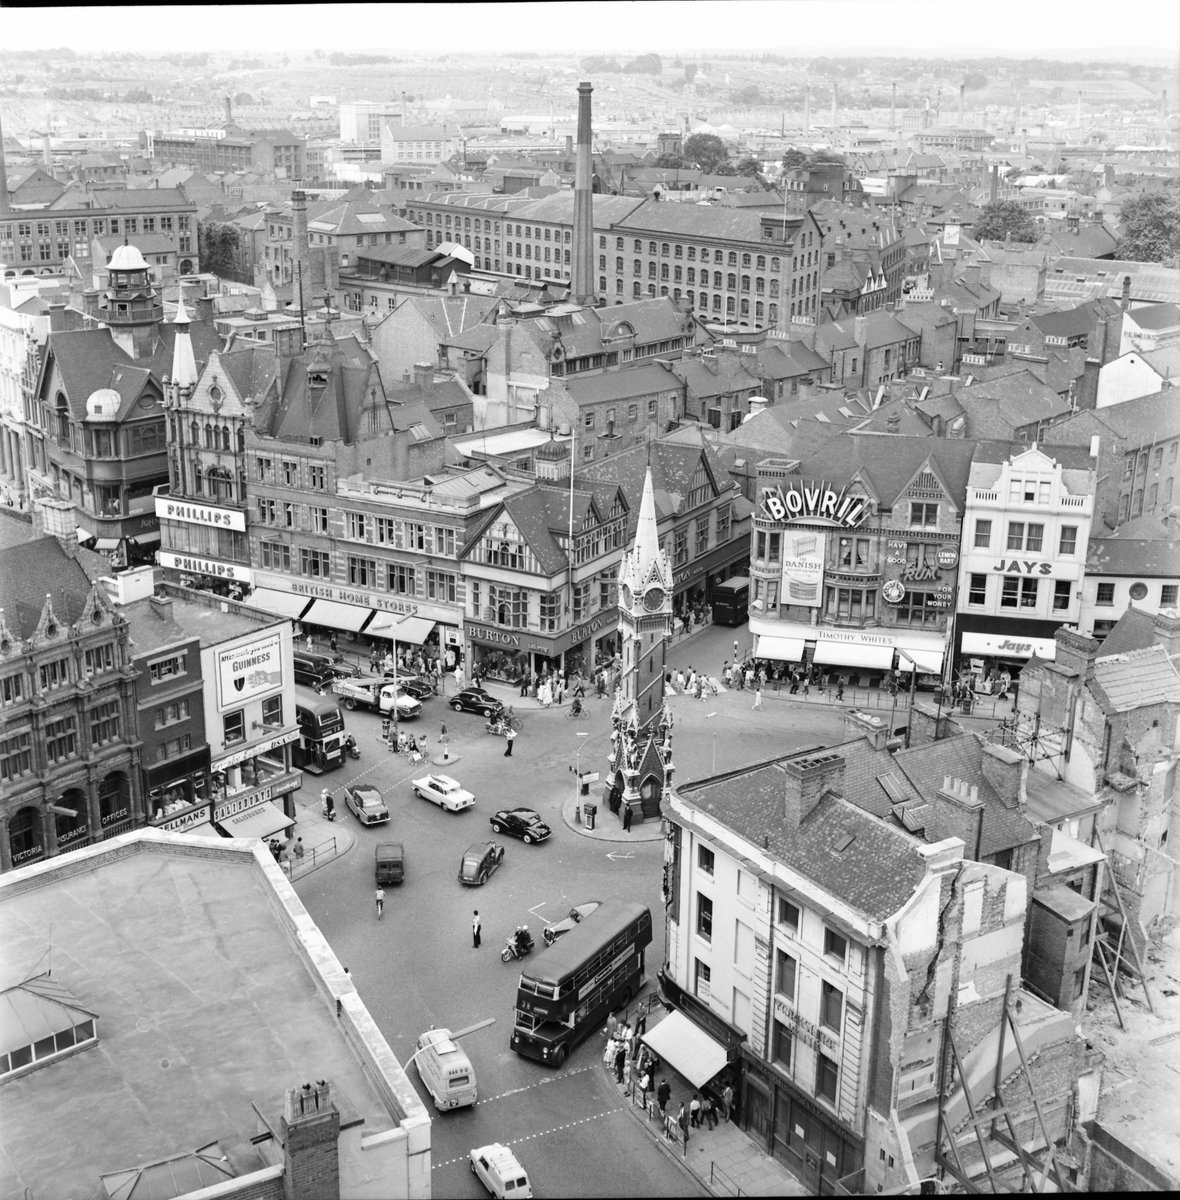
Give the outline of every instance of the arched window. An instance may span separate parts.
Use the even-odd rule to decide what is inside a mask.
[[[771,324],[777,324],[778,320],[778,306],[775,304],[770,304],[768,310],[768,319]]]
[[[741,264],[743,268],[750,268],[752,261],[752,256],[748,253],[744,253],[742,256]]]
[[[743,297],[740,302],[739,313],[741,317],[748,317],[750,314],[750,301]]]
[[[720,312],[722,306],[721,301],[722,299],[720,295],[714,295],[712,301],[712,307],[715,312]]]
[[[237,431],[237,453],[244,453],[245,447],[244,429],[240,427]]]
[[[675,265],[673,273],[673,278],[675,282],[682,282],[683,268],[679,265]]]
[[[207,449],[211,449],[215,448],[213,425],[206,423],[204,430],[204,444]]]
[[[190,444],[195,445],[199,445],[200,439],[200,430],[198,422],[194,420],[190,424]]]
[[[731,250],[728,254],[728,266],[737,266],[737,253]]]
[[[736,303],[735,299],[732,295],[726,298],[726,311],[727,315],[731,316],[735,315]]]
[[[204,477],[203,471],[199,463],[194,466],[193,477],[193,489],[195,494],[199,495],[203,495]]]
[[[764,304],[760,301],[755,304],[755,319],[760,322],[764,319]]]
[[[736,289],[737,283],[737,278],[735,273],[728,273],[726,277],[726,287],[731,291]]]
[[[741,278],[741,290],[747,293],[750,289],[750,276],[744,274]]]
[[[713,287],[719,289],[723,287],[722,272],[713,272]]]

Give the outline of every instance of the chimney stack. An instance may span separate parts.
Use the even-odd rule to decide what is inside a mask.
[[[1129,310],[1130,306],[1131,278],[1129,275],[1124,275],[1122,283],[1121,298],[1121,310],[1125,313]]]
[[[1180,610],[1173,608],[1160,610],[1155,616],[1153,622],[1154,639],[1157,644],[1163,647],[1166,653],[1174,660],[1180,655]]]
[[[1028,761],[1023,755],[1008,747],[990,743],[984,745],[981,763],[983,776],[997,793],[1007,809],[1023,808],[1026,803],[1026,784]]]
[[[31,513],[35,533],[55,537],[67,557],[75,559],[78,549],[78,536],[74,502],[65,499],[48,498],[32,500]]]
[[[307,210],[307,196],[303,190],[294,190],[291,195],[293,218],[293,235],[295,259],[292,282],[293,286],[293,301],[298,308],[304,311],[308,310],[312,285],[310,266],[310,253]]]
[[[833,137],[837,129],[837,113],[838,87],[835,81],[833,81],[832,88],[831,115],[831,122]]]
[[[880,716],[873,716],[856,709],[844,710],[843,719],[843,733],[846,740],[858,737],[867,737],[874,750],[884,750],[890,736],[890,725]]]
[[[965,81],[959,86],[959,100],[958,125],[961,130],[964,127],[965,117]]]
[[[993,164],[991,176],[990,196],[989,197],[991,203],[995,203],[998,199],[999,195],[999,168],[998,164]]]
[[[225,115],[225,121],[227,125],[233,124],[232,99],[229,95],[224,97]]]
[[[52,162],[51,139],[48,129],[44,134],[43,143],[43,166],[47,173],[52,174]]]
[[[428,394],[433,392],[434,382],[434,366],[429,363],[418,362],[413,365],[415,384],[424,392]]]
[[[808,133],[810,129],[810,121],[811,95],[810,86],[805,87],[805,100],[803,120],[803,133]]]
[[[977,785],[970,785],[964,780],[946,774],[936,794],[933,819],[927,822],[927,832],[933,841],[942,842],[951,837],[962,840],[967,858],[978,861],[981,848],[984,805],[979,797]]]
[[[284,1163],[282,1194],[285,1200],[312,1200],[340,1195],[339,1142],[341,1119],[339,1111],[332,1099],[328,1082],[321,1080],[286,1089],[283,1111],[279,1122]]]
[[[894,80],[891,85],[890,123],[890,127],[891,131],[896,130],[896,106],[897,84]]]
[[[591,82],[585,81],[578,84],[578,115],[574,199],[573,259],[571,277],[571,292],[576,303],[589,306],[595,303],[593,280],[593,222],[591,185],[592,167]]]
[[[816,807],[824,794],[830,791],[838,794],[842,793],[845,763],[839,754],[826,754],[788,760],[781,768],[784,775],[784,815],[788,832],[797,829]]]

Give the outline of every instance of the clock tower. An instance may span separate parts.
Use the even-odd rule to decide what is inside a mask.
[[[652,479],[649,467],[645,479],[634,544],[624,555],[618,574],[619,627],[622,656],[621,677],[612,712],[612,747],[610,767],[612,791],[631,807],[633,820],[658,818],[663,790],[671,785],[671,718],[665,706],[666,646],[671,631],[673,578],[671,563],[659,545]]]

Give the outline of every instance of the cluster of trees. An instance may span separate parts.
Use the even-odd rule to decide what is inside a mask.
[[[1180,190],[1173,188],[1145,194],[1123,203],[1119,218],[1122,233],[1116,245],[1115,254],[1116,259],[1158,263],[1171,267],[1180,266]]]
[[[46,89],[45,95],[50,99],[73,101],[83,101],[100,102],[106,99],[105,93],[95,88],[52,86]]]
[[[976,239],[1005,241],[1010,237],[1014,243],[1035,243],[1038,239],[1038,230],[1035,222],[1029,213],[1014,201],[998,200],[984,206],[979,220],[975,224],[971,235]]]
[[[220,277],[237,277],[240,240],[240,230],[233,224],[211,220],[198,221],[199,271],[212,273]]]
[[[152,93],[143,88],[134,88],[123,94],[121,98],[123,102],[130,103],[150,104],[154,102],[154,98]]]
[[[581,61],[582,70],[587,74],[623,73],[628,74],[646,74],[661,75],[663,68],[661,56],[652,52],[640,56],[621,66],[616,58],[608,56],[591,56]]]
[[[396,61],[387,55],[363,54],[358,54],[338,52],[333,52],[328,55],[328,60],[333,66],[380,65]]]
[[[715,134],[694,134],[685,140],[681,155],[666,154],[659,157],[653,165],[665,169],[699,169],[707,174],[738,176],[745,175],[765,184],[759,161],[751,157],[745,157],[735,161],[731,160],[729,151],[722,139]]]
[[[840,154],[829,151],[815,151],[809,154],[795,148],[791,148],[786,151],[782,160],[782,166],[784,170],[791,170],[820,163],[839,163],[846,166],[846,159]]]

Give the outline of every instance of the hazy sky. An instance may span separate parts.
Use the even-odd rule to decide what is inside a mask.
[[[620,54],[702,52],[708,49],[825,52],[965,53],[1095,57],[1137,48],[1180,55],[1180,5],[1174,0],[894,0],[551,0],[545,3],[415,4],[104,6],[40,9],[3,6],[3,45],[16,50],[65,45],[77,50],[231,50],[244,54],[263,49],[290,52],[310,49],[406,52],[524,51],[584,53],[608,49]]]

